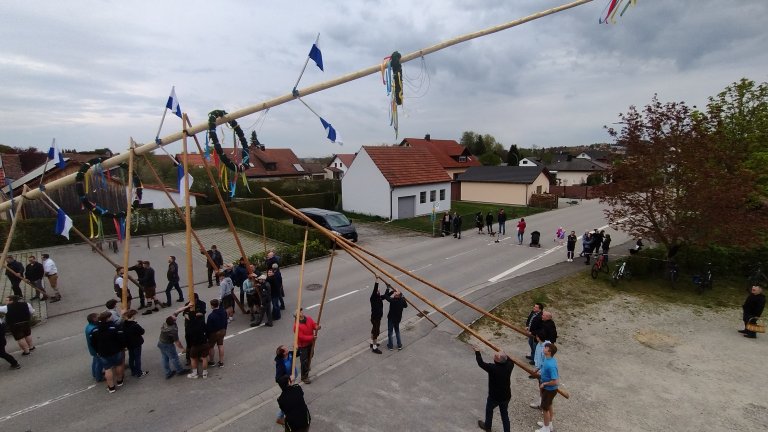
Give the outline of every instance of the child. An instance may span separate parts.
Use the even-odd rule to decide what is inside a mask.
[[[577,238],[575,231],[571,231],[567,238],[567,262],[573,262],[574,255]]]
[[[545,356],[543,350],[544,346],[549,344],[552,342],[544,340],[545,336],[543,331],[538,331],[535,336],[537,343],[535,350],[534,359],[534,363],[536,375],[532,375],[528,378],[537,378],[539,374],[538,374],[543,364]],[[539,409],[541,401],[540,395],[539,398],[534,400],[530,405],[533,408]]]
[[[556,233],[554,241],[558,243],[559,245],[563,245],[565,236],[565,232],[563,228],[564,227],[559,227],[556,232]]]
[[[137,378],[142,378],[150,372],[141,370],[141,357],[142,345],[144,342],[143,336],[146,331],[134,320],[138,312],[132,308],[123,315],[123,329],[126,345],[129,355],[129,367],[131,371],[131,375]]]

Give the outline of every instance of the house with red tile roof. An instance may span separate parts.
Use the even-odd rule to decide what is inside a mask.
[[[364,214],[374,215],[394,220],[429,214],[435,210],[440,212],[450,210],[450,192],[451,178],[442,166],[429,151],[423,148],[402,146],[363,146],[342,179],[343,210]]]
[[[344,173],[348,170],[355,158],[356,154],[335,154],[333,158],[330,162],[325,168],[326,174],[326,179],[339,179],[343,178]]]
[[[2,153],[0,156],[0,186],[5,186],[9,180],[16,181],[23,177],[25,174],[21,166],[20,155],[13,153]]]
[[[406,138],[400,143],[400,146],[423,148],[430,152],[451,177],[452,179],[456,180],[460,174],[466,171],[469,167],[482,165],[478,159],[470,153],[468,149],[454,140],[443,140],[431,139],[431,135],[427,134],[424,139]]]
[[[269,148],[263,150],[251,148],[249,155],[249,167],[245,172],[247,178],[252,179],[270,179],[293,178],[303,178],[311,175],[303,166],[298,158],[291,149]],[[241,149],[224,148],[224,153],[229,159],[239,163],[241,159]],[[188,162],[191,166],[202,168],[204,167],[202,155],[195,153],[190,153]],[[177,158],[181,161],[181,154],[176,154]]]

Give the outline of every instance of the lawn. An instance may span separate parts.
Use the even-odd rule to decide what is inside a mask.
[[[522,207],[505,205],[460,201],[452,201],[451,206],[451,214],[455,211],[461,215],[462,219],[462,230],[474,228],[474,216],[479,210],[484,216],[490,211],[494,216],[494,223],[499,209],[503,208],[507,216],[508,223],[515,219],[546,211],[547,209],[528,207]],[[407,229],[432,234],[433,225],[431,215],[426,215],[413,218],[397,220],[391,222],[392,225]],[[440,218],[444,213],[443,209],[436,214],[438,220],[435,223],[435,233],[439,233],[439,226]]]

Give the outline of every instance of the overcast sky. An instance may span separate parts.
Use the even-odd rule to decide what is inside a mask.
[[[394,50],[407,54],[454,37],[496,25],[565,3],[551,0],[313,1],[52,1],[0,1],[0,144],[47,149],[54,136],[61,147],[83,150],[105,147],[122,152],[131,137],[143,144],[154,139],[172,84],[182,107],[194,124],[205,122],[209,110],[233,111],[290,93],[318,32],[325,65],[323,73],[310,62],[298,88],[303,88],[378,64]],[[387,95],[378,73],[304,98],[306,102],[336,128],[345,145],[330,144],[318,119],[297,100],[271,109],[265,117],[258,113],[238,120],[248,135],[255,127],[261,142],[270,147],[290,148],[301,157],[355,152],[362,145],[396,142],[408,136],[457,140],[466,129],[495,136],[504,146],[543,147],[610,141],[603,127],[632,105],[645,106],[656,92],[662,101],[682,100],[700,106],[726,86],[742,77],[768,82],[768,2],[761,0],[640,1],[613,25],[600,25],[597,21],[609,0],[597,1],[447,49],[404,64],[406,83],[398,139],[389,125]],[[181,127],[178,118],[168,115],[161,137]],[[173,152],[181,150],[178,142],[167,147]]]

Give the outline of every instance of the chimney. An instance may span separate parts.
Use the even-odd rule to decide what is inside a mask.
[[[430,141],[431,137],[430,134],[426,134],[424,139],[428,141]]]

